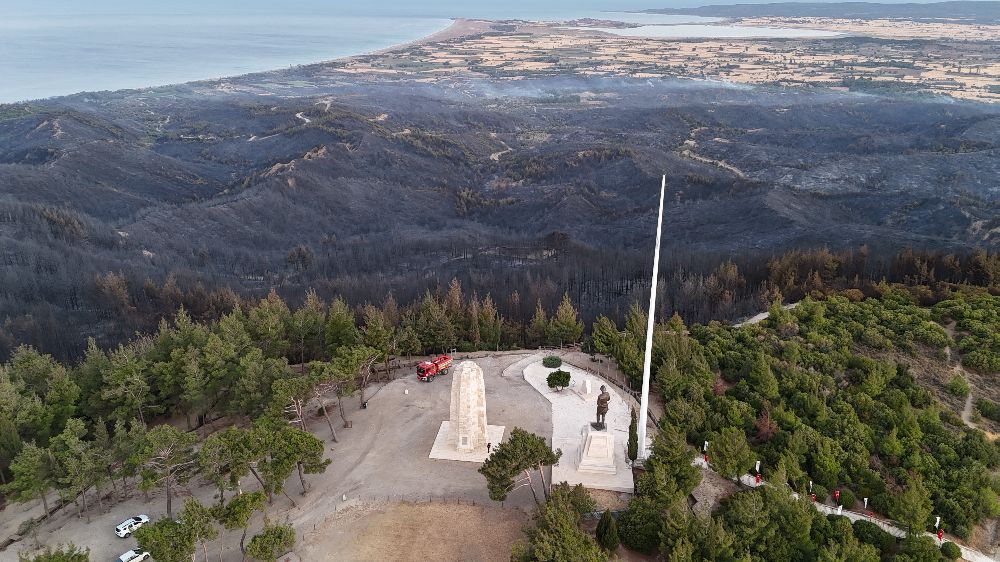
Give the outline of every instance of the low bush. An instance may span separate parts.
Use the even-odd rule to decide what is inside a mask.
[[[661,523],[660,513],[654,501],[645,497],[634,497],[627,508],[619,517],[617,522],[619,538],[622,544],[631,549],[646,553],[652,553],[658,548]]]
[[[870,521],[862,520],[856,520],[852,525],[855,537],[862,542],[875,546],[884,556],[892,552],[896,543],[896,539],[891,535]]]
[[[542,360],[543,365],[547,368],[558,368],[562,366],[562,361],[560,357],[556,356],[547,356]]]
[[[953,395],[957,397],[964,398],[969,394],[970,390],[969,382],[961,375],[954,375],[947,385],[947,390]]]
[[[845,509],[850,509],[857,503],[857,499],[855,495],[851,490],[845,488],[841,489],[840,504],[844,506]]]
[[[1000,422],[1000,406],[992,401],[985,399],[980,399],[976,401],[976,408],[982,416],[995,421]]]
[[[818,484],[814,484],[812,493],[816,495],[816,501],[821,503],[826,501],[830,496],[830,492],[823,486]]]
[[[571,378],[570,373],[562,370],[557,370],[550,373],[547,378],[547,383],[550,388],[554,388],[560,390],[564,389],[569,386]]]
[[[952,542],[946,541],[941,547],[941,553],[946,559],[953,560],[960,558],[962,553],[960,548],[956,544]]]

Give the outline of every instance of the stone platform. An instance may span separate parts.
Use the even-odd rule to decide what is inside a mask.
[[[485,446],[466,452],[460,451],[449,445],[448,440],[450,422],[446,420],[442,422],[429,455],[430,459],[451,460],[473,462],[483,462],[489,456]],[[502,442],[506,426],[487,425],[487,441],[495,446]]]
[[[579,483],[589,488],[632,493],[634,489],[632,471],[627,461],[625,448],[627,443],[630,420],[630,409],[613,385],[597,376],[564,363],[560,368],[571,373],[571,387],[558,392],[549,388],[546,378],[553,369],[544,367],[540,360],[525,367],[523,373],[526,381],[551,402],[553,435],[551,441],[553,447],[563,451],[558,465],[552,467],[552,483],[567,482],[572,485]],[[607,431],[613,435],[614,474],[608,472],[610,468],[606,463],[601,472],[585,465],[583,471],[579,470],[585,429],[596,419],[596,395],[588,396],[583,382],[589,379],[592,391],[598,391],[601,384],[605,385],[611,395],[606,421]]]
[[[595,430],[591,427],[586,427],[582,433],[582,440],[580,450],[580,456],[578,460],[578,472],[600,473],[613,475],[617,473],[617,469],[614,456],[615,446],[613,433],[602,430]]]

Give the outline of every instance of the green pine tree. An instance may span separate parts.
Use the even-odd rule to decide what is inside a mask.
[[[548,319],[540,299],[536,302],[536,309],[528,329],[529,345],[536,347],[549,344],[549,339],[550,331]]]
[[[291,525],[275,525],[267,522],[261,532],[254,536],[246,547],[246,554],[250,557],[265,562],[273,562],[280,556],[291,550],[295,543],[295,532]]]
[[[578,342],[582,336],[584,328],[583,324],[578,318],[578,314],[569,297],[568,293],[565,293],[549,326],[552,343],[562,346]]]
[[[618,534],[617,525],[609,510],[605,510],[600,519],[596,531],[597,542],[608,552],[613,552],[617,550],[620,542]]]
[[[630,461],[636,461],[638,454],[638,435],[637,431],[638,423],[636,411],[632,407],[630,414],[630,421],[627,448],[627,455]]]

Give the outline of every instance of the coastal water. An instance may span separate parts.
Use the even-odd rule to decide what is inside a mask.
[[[279,12],[267,14],[203,15],[121,14],[86,16],[20,16],[0,19],[0,103],[18,101],[86,91],[123,89],[174,83],[274,69],[368,52],[417,39],[447,27],[452,21],[441,18],[288,14]]]
[[[732,31],[733,26],[709,25],[714,19],[689,16],[661,15],[600,10],[601,0],[577,2],[552,0],[477,3],[452,0],[431,0],[426,4],[378,0],[346,6],[342,2],[328,3],[317,0],[293,0],[273,3],[250,0],[229,5],[226,0],[175,0],[170,4],[100,0],[77,3],[63,0],[34,3],[23,0],[0,0],[0,103],[30,100],[80,92],[146,87],[262,71],[356,55],[419,39],[447,27],[455,17],[491,19],[525,19],[554,21],[589,18],[644,24],[640,28],[607,31],[629,34],[697,37],[774,36],[790,30]],[[609,10],[637,9],[634,5],[611,3]],[[794,36],[808,35],[808,31],[793,30]]]

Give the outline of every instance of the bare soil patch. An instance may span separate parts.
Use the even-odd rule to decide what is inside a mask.
[[[522,528],[529,518],[524,509],[450,503],[404,503],[362,506],[344,511],[305,535],[302,546],[296,550],[304,560],[320,561],[333,560],[358,561],[415,561],[419,560],[497,562],[509,560],[512,544],[524,536]]]
[[[598,507],[597,511],[602,511],[607,509],[613,511],[625,509],[632,495],[626,493],[595,489],[588,489],[592,498],[596,503]]]

